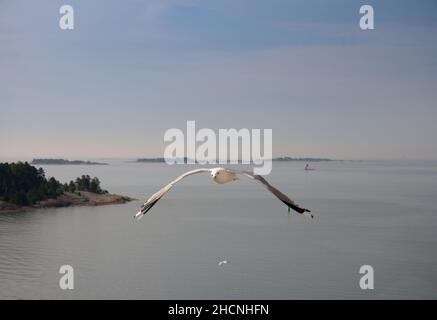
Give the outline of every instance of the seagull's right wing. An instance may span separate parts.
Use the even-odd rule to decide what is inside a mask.
[[[162,198],[175,184],[181,180],[186,177],[194,174],[206,172],[210,172],[211,170],[212,169],[203,168],[199,168],[201,169],[197,169],[189,171],[181,175],[154,194],[141,206],[140,210],[135,216],[136,219],[140,219],[143,216]]]
[[[290,208],[296,211],[301,214],[305,214],[311,216],[309,217],[313,218],[313,215],[310,213],[311,211],[305,208],[303,208],[298,205],[293,201],[286,195],[271,185],[265,178],[260,175],[253,174],[252,172],[246,171],[238,172],[238,173],[243,174],[262,183],[264,186],[280,200]]]

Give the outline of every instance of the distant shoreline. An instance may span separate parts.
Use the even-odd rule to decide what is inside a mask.
[[[303,158],[294,158],[290,157],[286,156],[288,157],[281,157],[273,158],[272,161],[294,162],[314,162],[333,161],[344,161],[342,160],[337,160],[326,158],[313,158],[309,157]]]
[[[163,158],[139,158],[137,159],[129,162],[142,163],[161,163],[165,162],[165,159]]]
[[[294,158],[286,156],[284,157],[278,157],[271,159],[271,161],[276,162],[317,162],[338,161],[344,161],[342,160],[337,160],[326,158],[313,158],[309,157],[301,158]],[[164,158],[161,158],[157,157],[155,158],[139,158],[135,160],[128,162],[141,163],[164,163],[166,162]],[[187,158],[183,158],[184,163],[187,163]],[[219,160],[216,160],[216,163],[219,164]],[[242,163],[241,159],[240,161],[239,159],[238,163]]]
[[[116,204],[123,204],[133,200],[135,200],[129,197],[115,194],[103,193],[105,194],[99,194],[86,191],[81,191],[77,192],[65,192],[56,198],[52,198],[40,201],[32,205],[26,206],[22,206],[4,201],[0,201],[0,213],[15,212],[27,211],[29,210],[51,208],[57,208],[79,206],[96,206]]]
[[[31,163],[33,165],[108,165],[108,163],[77,160],[56,159],[33,159]]]

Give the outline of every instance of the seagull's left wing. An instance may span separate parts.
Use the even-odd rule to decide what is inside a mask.
[[[205,168],[201,168],[199,169],[195,169],[187,172],[181,175],[154,194],[141,206],[140,210],[135,216],[136,219],[140,219],[143,216],[162,198],[175,184],[181,180],[186,177],[194,174],[206,172],[210,172],[212,170],[210,169]]]
[[[258,181],[267,187],[268,190],[272,193],[280,200],[290,208],[296,211],[301,214],[305,214],[306,213],[313,219],[313,215],[309,212],[312,212],[310,210],[303,208],[298,205],[293,201],[286,195],[271,185],[265,178],[260,175],[256,175],[251,172],[247,171],[240,171],[242,172],[237,172],[237,173],[246,175],[247,176]]]

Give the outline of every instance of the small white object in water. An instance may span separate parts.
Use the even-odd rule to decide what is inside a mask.
[[[221,260],[218,264],[218,266],[221,266],[228,263],[228,261],[224,260],[222,262]]]

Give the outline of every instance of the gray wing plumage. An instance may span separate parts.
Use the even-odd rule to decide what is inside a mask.
[[[311,218],[313,218],[313,214],[310,214],[311,211],[305,208],[303,208],[298,205],[293,201],[286,195],[271,185],[264,177],[260,175],[256,175],[251,172],[247,171],[243,171],[238,173],[243,174],[249,177],[258,181],[268,188],[268,190],[272,193],[280,200],[290,208],[301,214],[308,212]]]
[[[313,218],[313,214],[310,214],[311,211],[298,205],[293,201],[286,195],[274,187],[262,176],[254,174],[248,171],[235,171],[230,169],[226,169],[229,171],[238,174],[242,174],[247,176],[261,183],[272,193],[280,200],[290,208],[301,214],[305,214]],[[139,219],[143,216],[179,181],[188,176],[199,173],[207,172],[211,172],[211,169],[203,168],[192,170],[181,175],[162,188],[157,192],[150,197],[141,207],[139,212],[135,216],[135,218]]]
[[[139,219],[144,215],[163,197],[175,184],[181,180],[186,177],[194,174],[206,172],[210,172],[211,169],[201,168],[199,169],[195,169],[187,172],[181,175],[154,194],[141,206],[140,210],[135,216],[135,218]]]

